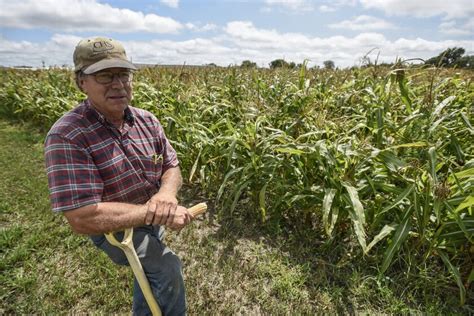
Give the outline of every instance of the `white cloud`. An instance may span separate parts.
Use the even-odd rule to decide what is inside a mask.
[[[245,59],[253,60],[259,64],[266,64],[277,58],[284,58],[289,61],[301,62],[305,59],[309,59],[313,63],[320,63],[324,60],[331,59],[339,66],[350,66],[358,63],[360,58],[376,47],[380,53],[380,61],[394,62],[397,57],[406,58],[427,58],[438,55],[441,51],[449,47],[459,46],[465,47],[467,51],[472,50],[473,41],[429,41],[421,39],[401,39],[393,41],[378,33],[362,33],[354,37],[336,36],[323,38],[307,36],[299,33],[280,33],[274,30],[256,28],[250,21],[235,21],[227,24],[225,28],[226,36],[221,38],[226,38],[229,44],[241,55],[250,50],[259,52],[252,56],[245,55]]]
[[[268,6],[266,7],[267,11],[270,7],[281,7],[281,8],[293,11],[311,11],[314,9],[313,6],[309,0],[265,0],[265,4]]]
[[[0,25],[6,27],[26,29],[41,28],[71,32],[80,31],[114,32],[121,33],[125,33],[142,31],[153,33],[176,33],[183,28],[182,24],[168,17],[162,17],[155,14],[145,14],[141,12],[124,9],[114,8],[107,4],[100,3],[95,0],[84,0],[80,1],[66,0],[34,0],[18,1],[0,0]]]
[[[44,63],[49,66],[56,65],[54,66],[71,65],[72,63],[72,53],[75,47],[81,38],[76,36],[55,34],[50,40],[44,43],[33,43],[26,41],[16,42],[0,37],[0,65],[23,65],[40,67]]]
[[[181,41],[164,40],[130,41],[122,41],[127,51],[128,56],[135,62],[142,63],[199,65],[213,63],[223,66],[231,64],[239,64],[244,60],[251,60],[261,66],[267,66],[273,60],[280,58],[298,63],[308,59],[310,65],[322,65],[323,60],[333,60],[338,67],[346,67],[358,64],[363,56],[370,52],[370,57],[373,61],[379,53],[378,62],[393,62],[398,58],[406,59],[411,58],[421,58],[426,59],[437,55],[444,50],[450,47],[464,47],[468,56],[473,54],[474,40],[453,40],[437,41],[418,38],[413,39],[403,38],[391,40],[379,33],[365,32],[352,37],[346,36],[314,37],[299,33],[281,33],[275,30],[258,28],[253,23],[246,21],[234,21],[228,23],[224,29],[224,33],[211,38],[197,38]],[[0,37],[0,65],[26,65],[41,66],[42,59],[49,65],[72,64],[72,52],[80,38],[74,36],[57,34],[45,43],[18,42],[10,41]]]
[[[212,23],[208,23],[206,24],[199,29],[202,31],[212,31],[217,29],[217,25],[216,25]]]
[[[127,48],[127,54],[132,57],[134,62],[143,63],[170,64],[175,64],[200,65],[212,63],[223,65],[227,65],[233,61],[228,57],[234,55],[233,48],[222,45],[217,41],[208,39],[196,38],[197,39],[182,41],[158,40],[144,42],[134,41],[124,43]]]
[[[336,10],[336,8],[329,6],[325,5],[321,5],[320,7],[319,5],[319,10],[322,12],[335,12]]]
[[[348,6],[353,7],[357,5],[357,0],[323,0],[321,1],[325,4],[322,4],[318,7],[319,11],[324,13],[335,12],[339,10],[344,7]]]
[[[216,24],[211,23],[207,23],[207,24],[201,26],[201,24],[200,23],[196,24],[192,23],[186,23],[185,25],[187,29],[188,29],[195,32],[207,32],[216,30],[218,28]]]
[[[179,0],[160,0],[161,3],[172,8],[178,8],[179,4]]]
[[[461,36],[470,35],[474,34],[474,18],[470,18],[464,23],[460,25],[455,21],[453,20],[447,21],[440,24],[439,29],[441,33],[448,35]]]
[[[329,3],[333,3],[334,5],[341,6],[356,6],[358,1],[359,0],[327,0]]]
[[[474,13],[474,5],[472,0],[452,0],[448,1],[444,0],[418,0],[414,1],[398,0],[359,0],[365,9],[378,9],[383,11],[389,15],[407,15],[419,17],[428,17],[440,15],[450,18],[455,18],[472,16]]]
[[[377,30],[390,29],[395,29],[396,27],[392,24],[382,19],[370,16],[364,15],[360,15],[362,16],[355,17],[351,20],[345,20],[338,23],[330,24],[329,23],[328,27],[337,29],[341,29],[363,31]]]

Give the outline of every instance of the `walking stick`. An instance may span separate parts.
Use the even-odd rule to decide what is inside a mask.
[[[150,286],[135,250],[132,239],[133,235],[133,228],[127,228],[124,232],[123,240],[120,242],[116,239],[113,233],[109,233],[105,234],[108,241],[113,245],[118,247],[123,250],[142,291],[153,316],[161,316],[162,314],[160,309],[152,293]],[[200,203],[188,208],[189,212],[195,217],[205,212],[207,209],[206,203]]]

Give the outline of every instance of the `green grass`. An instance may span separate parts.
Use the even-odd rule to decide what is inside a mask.
[[[214,210],[178,234],[169,232],[167,242],[183,260],[190,315],[203,315],[264,314],[273,315],[329,313],[348,314],[360,313],[365,314],[472,314],[472,292],[468,294],[467,305],[459,308],[458,289],[440,260],[426,260],[424,266],[417,266],[418,271],[405,271],[403,260],[397,260],[389,273],[380,278],[375,258],[363,255],[355,237],[336,242],[318,234],[319,229],[312,232],[300,231],[295,227],[277,232],[247,218],[223,218],[218,220],[210,216]],[[42,146],[44,134],[30,127],[0,120],[0,223],[1,275],[0,314],[67,314],[71,313],[106,314],[126,314],[131,312],[132,274],[128,268],[114,265],[86,237],[73,234],[63,216],[50,212],[47,185],[44,169]],[[187,205],[203,199],[193,196],[189,188],[183,191],[182,201]]]
[[[2,145],[0,153],[0,193],[1,227],[0,244],[2,249],[0,266],[2,271],[1,312],[9,314],[58,313],[76,312],[81,313],[92,311],[96,312],[115,311],[121,313],[129,311],[131,302],[129,282],[121,282],[132,275],[125,269],[119,268],[110,263],[107,258],[94,248],[86,237],[74,235],[63,217],[50,211],[47,183],[44,168],[42,143],[44,136],[30,128],[20,128],[2,121],[0,125],[0,141]]]

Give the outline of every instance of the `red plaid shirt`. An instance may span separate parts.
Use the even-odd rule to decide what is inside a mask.
[[[129,106],[125,112],[125,123],[122,133],[111,124],[98,112],[86,100],[57,121],[48,133],[45,143],[45,156],[50,194],[53,211],[63,211],[75,209],[90,204],[108,201],[142,204],[147,202],[159,189],[161,176],[167,169],[178,166],[177,155],[165,135],[162,127],[157,118],[147,111]]]

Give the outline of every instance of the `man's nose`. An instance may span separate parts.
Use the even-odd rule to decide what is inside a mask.
[[[120,75],[118,74],[114,74],[111,84],[114,86],[119,85],[121,87],[123,87],[125,85],[120,79]]]

